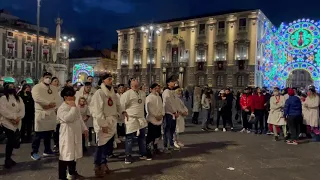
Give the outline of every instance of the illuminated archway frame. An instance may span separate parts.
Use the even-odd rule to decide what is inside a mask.
[[[266,48],[264,49],[261,70],[263,71],[264,77],[264,85],[270,88],[276,86],[283,88],[285,87],[287,78],[292,71],[299,69],[305,70],[310,73],[316,87],[319,91],[320,85],[320,44],[320,22],[316,22],[308,19],[303,19],[292,22],[287,26],[283,22],[278,30],[267,23],[265,23],[265,33],[260,43]]]
[[[93,67],[84,63],[79,63],[81,64],[75,64],[73,68],[73,81],[72,79],[73,84],[77,82],[78,78],[80,73],[85,73],[89,76],[94,76],[94,72]]]

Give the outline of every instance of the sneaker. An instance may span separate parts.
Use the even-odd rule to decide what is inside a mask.
[[[217,132],[220,130],[217,128],[216,127],[214,131]]]
[[[131,164],[133,161],[132,156],[126,156],[125,159],[125,164]]]
[[[207,131],[207,129],[205,128],[200,129],[203,131]]]
[[[101,167],[102,166],[98,166],[96,165],[94,169],[95,175],[97,178],[100,178],[104,177],[104,173]]]
[[[107,157],[109,158],[117,158],[119,157],[113,154],[112,154]]]
[[[227,131],[226,128],[223,128],[223,132],[226,132]]]
[[[246,132],[246,129],[244,128],[239,132],[242,133]]]
[[[275,141],[279,141],[279,137],[277,136],[275,136],[274,139]]]
[[[113,143],[113,148],[116,149],[117,147],[117,142],[115,140]]]
[[[232,131],[234,131],[234,128],[232,127],[229,129]]]
[[[246,131],[248,135],[249,134],[252,132],[249,130]]]
[[[146,160],[149,161],[153,160],[152,159],[152,155],[150,154],[146,156]]]
[[[273,135],[274,133],[270,131],[269,131],[265,134],[269,135]]]
[[[43,155],[45,157],[51,157],[55,156],[55,153],[51,151],[52,152],[44,152]]]
[[[31,157],[33,160],[37,160],[36,161],[41,159],[41,156],[37,153],[35,153],[31,155]]]
[[[11,159],[6,159],[5,162],[4,166],[6,169],[10,169],[17,164],[17,163],[10,158]]]
[[[139,156],[139,159],[142,160],[146,160],[147,158],[147,156],[144,156],[143,155]]]
[[[174,147],[179,148],[181,147],[179,145],[178,142],[175,141],[174,143]]]
[[[287,141],[287,144],[290,145],[298,145],[297,141],[293,140],[295,141]]]
[[[54,153],[59,153],[59,147],[56,145],[54,145],[53,150]]]
[[[183,143],[179,141],[179,142],[176,143],[181,147],[184,147],[184,144]]]

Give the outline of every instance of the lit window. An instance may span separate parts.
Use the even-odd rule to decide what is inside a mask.
[[[237,55],[236,59],[239,59],[237,60],[242,59],[247,59],[248,46],[243,44],[239,44],[241,45],[238,45],[237,50]]]
[[[123,54],[121,58],[121,64],[124,65],[128,65],[128,55],[127,54]]]
[[[134,58],[134,64],[141,64],[141,56],[140,52],[136,52]]]
[[[216,60],[221,61],[222,60],[226,60],[226,50],[224,46],[217,46],[216,49]]]
[[[155,64],[154,51],[153,53],[152,51],[151,56],[148,54],[148,62],[146,63],[150,64],[150,57],[151,57],[151,63],[154,64]]]
[[[198,50],[197,51],[197,57],[196,61],[199,62],[205,62],[206,60],[205,50],[204,49],[200,49]]]

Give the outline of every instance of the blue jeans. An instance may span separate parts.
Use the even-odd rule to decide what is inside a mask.
[[[109,154],[110,156],[110,151],[114,150],[113,149],[113,147],[114,137],[112,137],[107,143],[101,146],[97,146],[96,148],[96,152],[94,158],[94,164],[99,166],[103,164],[107,164],[107,158]]]
[[[168,146],[168,142],[170,143],[170,147],[173,147],[174,145],[173,136],[175,132],[176,128],[176,120],[174,120],[172,115],[168,114],[165,114],[164,121],[164,126],[163,124],[164,130],[164,148],[167,148]]]
[[[33,153],[38,153],[40,145],[41,139],[45,140],[44,141],[44,153],[50,153],[52,152],[51,147],[51,139],[52,131],[43,131],[41,132],[35,132],[35,134],[32,144],[32,150],[31,155],[35,154]]]
[[[146,145],[145,128],[141,128],[140,131],[138,138],[138,142],[140,155],[145,156],[147,152],[146,151]],[[133,133],[127,134],[126,133],[125,146],[125,152],[126,156],[130,156],[132,154],[132,150],[133,140],[136,134],[136,132]]]

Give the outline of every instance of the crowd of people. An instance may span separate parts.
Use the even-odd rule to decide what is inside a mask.
[[[140,160],[152,160],[153,156],[163,152],[158,148],[159,141],[162,137],[166,153],[184,146],[179,137],[180,133],[184,132],[185,126],[184,119],[188,114],[188,110],[182,99],[183,90],[178,86],[174,75],[166,80],[167,87],[162,91],[160,85],[156,83],[151,85],[147,94],[136,78],[131,78],[128,84],[128,89],[124,84],[120,84],[115,88],[113,84],[113,78],[111,74],[102,75],[97,88],[93,87],[93,77],[89,76],[84,84],[80,87],[72,85],[70,80],[61,88],[59,84],[59,80],[47,71],[42,77],[39,83],[32,87],[22,81],[22,86],[19,90],[11,83],[4,83],[4,94],[0,99],[0,118],[1,130],[6,137],[5,163],[4,167],[9,169],[17,164],[11,157],[14,149],[18,149],[21,143],[32,142],[31,155],[32,160],[39,160],[43,157],[59,155],[59,179],[67,179],[67,175],[72,179],[78,179],[82,177],[76,170],[77,160],[83,156],[83,152],[87,151],[87,146],[96,146],[93,161],[95,166],[94,170],[96,177],[102,177],[110,173],[107,163],[109,158],[115,157],[113,151],[119,142],[124,141],[125,147],[125,164],[129,164],[134,161],[132,149],[135,138],[138,141]],[[40,143],[43,138],[44,149],[42,157],[39,152]],[[55,144],[51,149],[52,138]]]
[[[230,131],[234,131],[233,118],[239,122],[242,126],[241,133],[250,133],[274,135],[274,140],[279,142],[280,138],[279,133],[283,134],[283,138],[287,144],[298,145],[299,139],[312,138],[312,135],[319,135],[320,133],[318,128],[319,122],[319,96],[316,91],[315,87],[311,85],[307,90],[294,88],[286,88],[282,90],[275,86],[272,90],[256,87],[257,88],[246,87],[243,91],[239,91],[235,94],[228,88],[220,90],[215,93],[209,88],[205,88],[195,87],[193,98],[193,114],[192,121],[194,124],[198,124],[199,114],[202,113],[202,130],[205,131],[211,130],[209,125],[213,123],[213,116],[216,116],[216,127],[214,131],[219,131],[221,118],[223,122],[222,132],[227,132],[227,123],[230,127]],[[235,109],[236,113],[234,117],[232,114]]]

